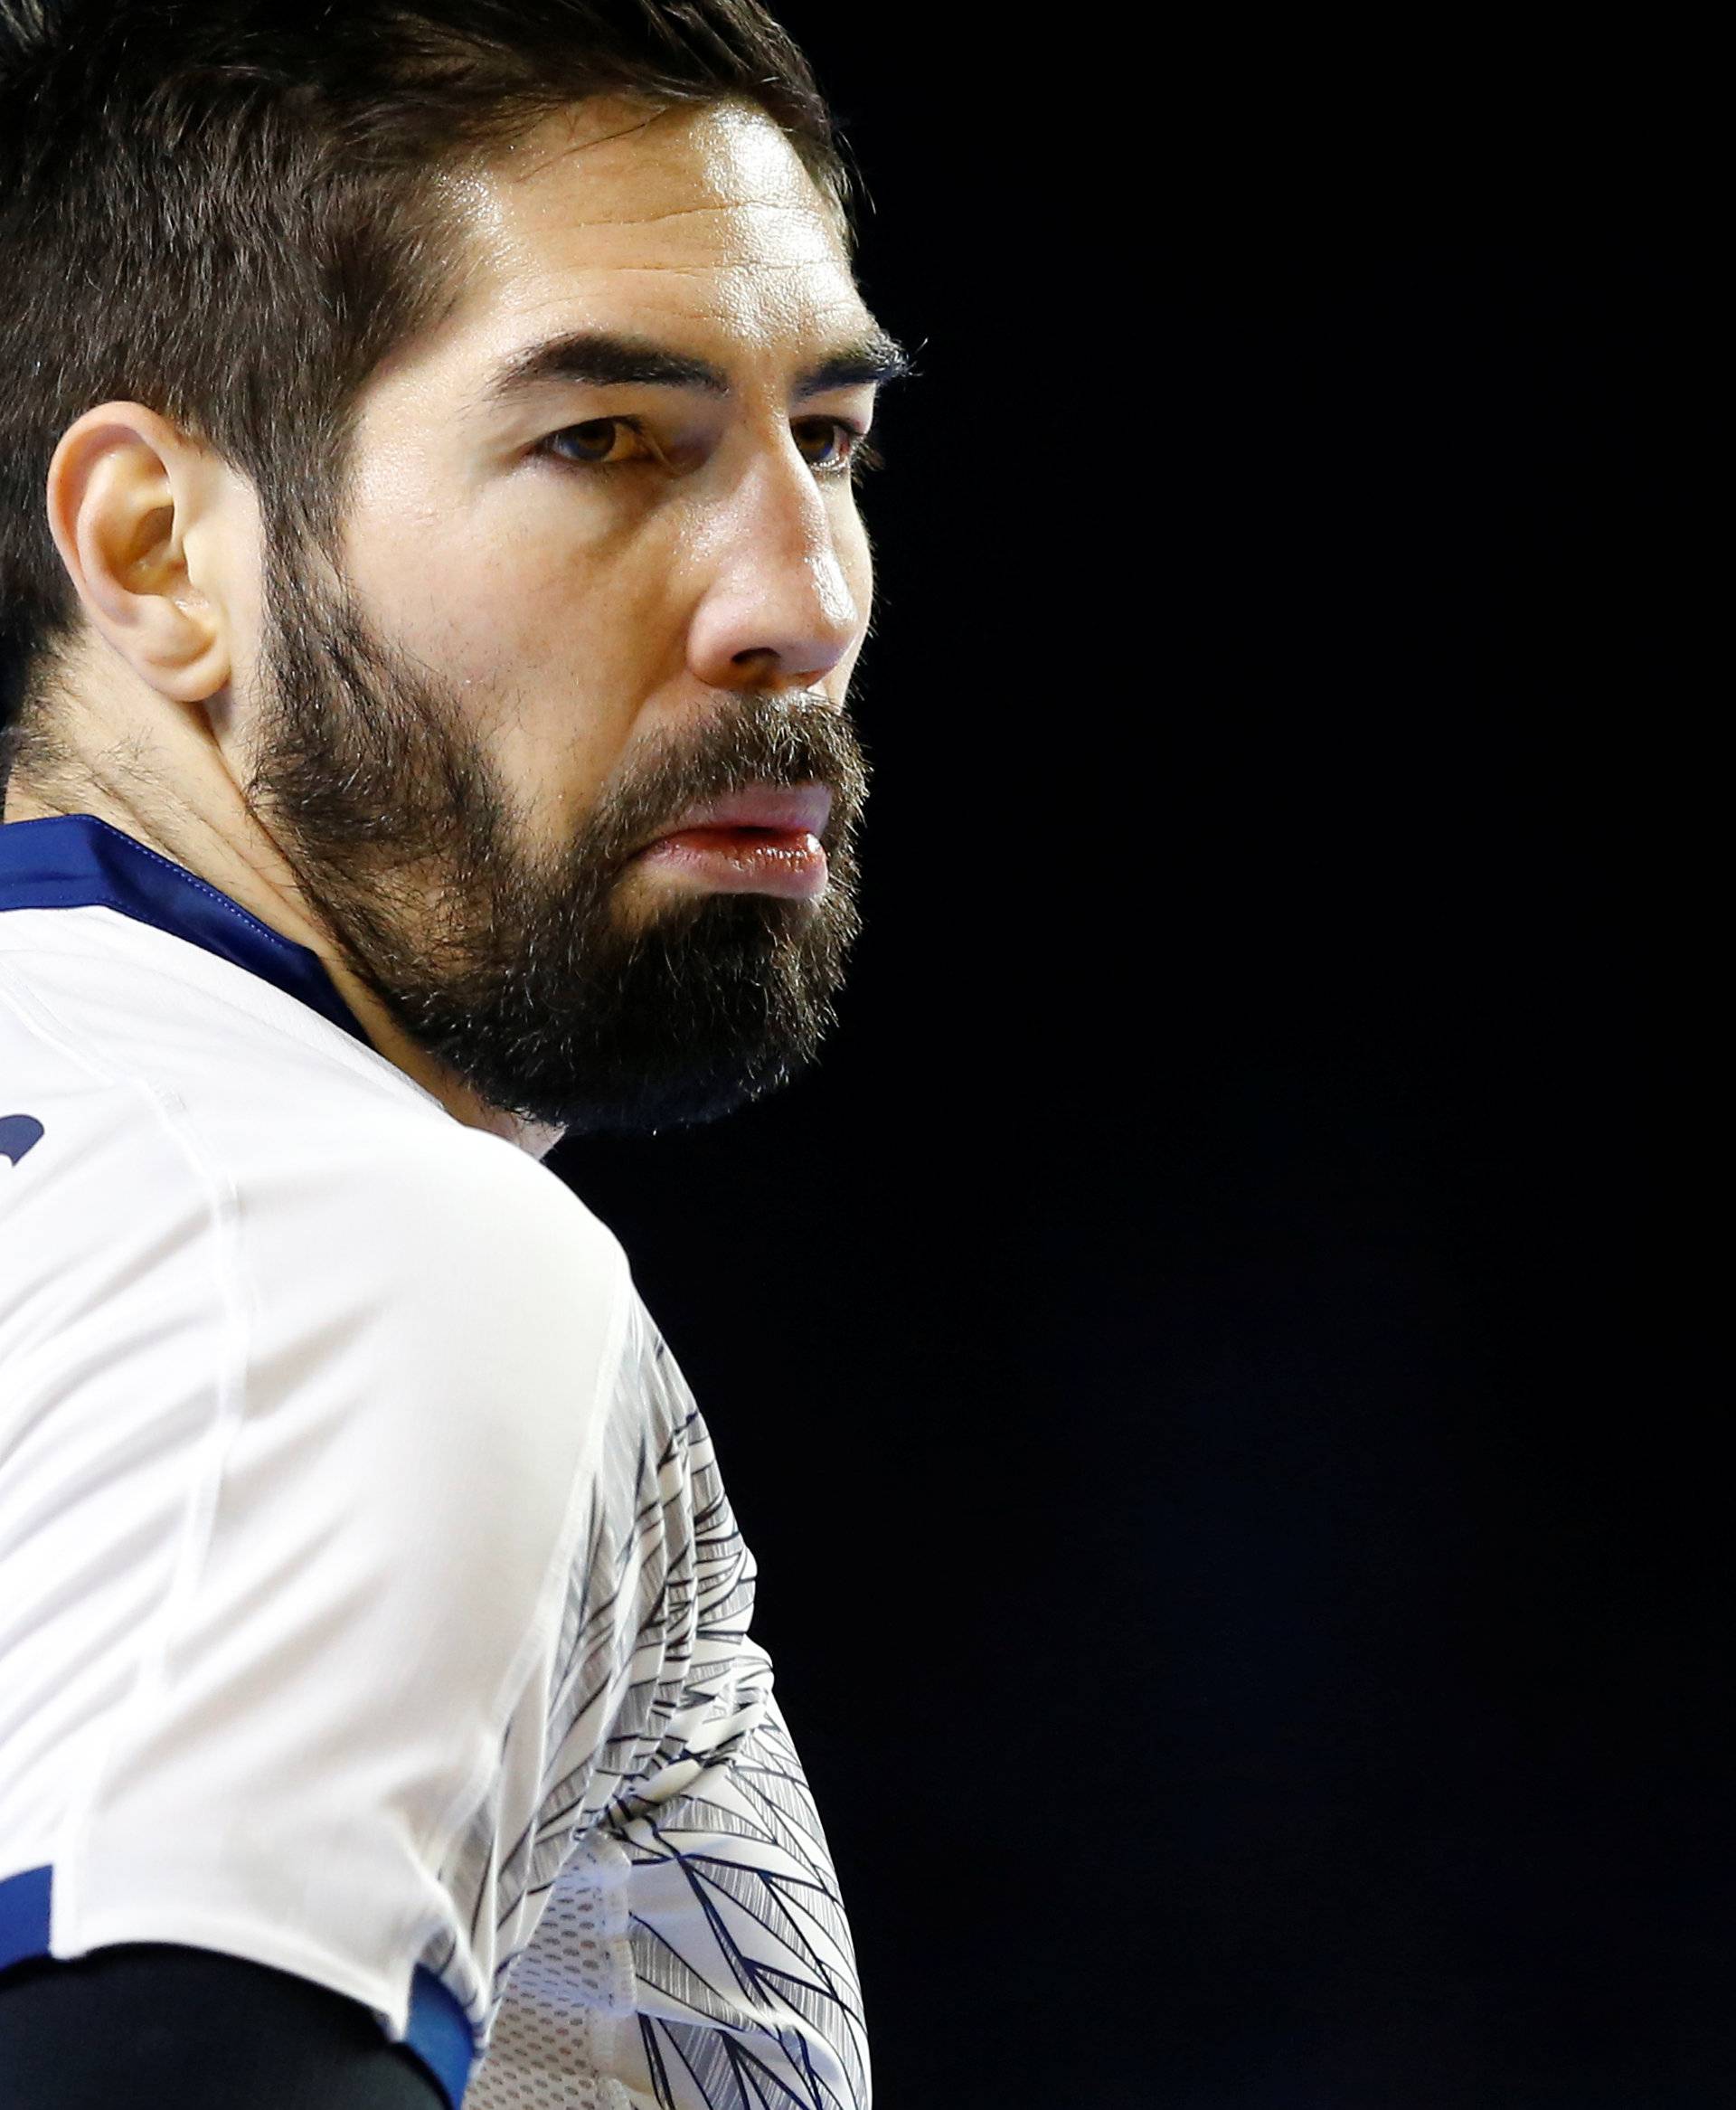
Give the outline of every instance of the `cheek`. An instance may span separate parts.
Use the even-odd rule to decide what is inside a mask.
[[[364,465],[357,473],[345,531],[344,566],[377,625],[450,685],[509,683],[546,620],[558,585],[545,540],[500,505],[496,493],[473,487],[460,465],[407,443],[364,449]]]
[[[410,526],[387,536],[358,575],[365,603],[383,629],[422,660],[448,686],[500,692],[529,705],[552,668],[574,664],[580,641],[574,630],[583,603],[570,568],[556,567],[528,540],[514,552],[510,538],[417,532]]]
[[[558,835],[582,818],[630,740],[646,691],[646,667],[626,652],[626,642],[647,632],[623,612],[605,581],[586,578],[570,555],[559,563],[533,545],[510,557],[496,547],[488,556],[429,563],[404,583],[405,603],[420,606],[424,634],[415,646],[463,704],[467,722],[517,797]]]

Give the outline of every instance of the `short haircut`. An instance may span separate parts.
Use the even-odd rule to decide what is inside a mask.
[[[105,400],[137,400],[215,449],[257,488],[267,529],[335,550],[357,395],[386,354],[446,312],[460,251],[455,224],[439,207],[439,173],[479,165],[555,112],[597,95],[626,95],[653,109],[751,101],[778,124],[817,189],[847,253],[853,251],[851,164],[807,59],[757,0],[0,0],[0,251],[8,289],[0,301],[0,790],[16,762],[52,752],[41,708],[59,649],[80,630],[79,601],[47,526],[44,485],[59,437],[86,410]]]

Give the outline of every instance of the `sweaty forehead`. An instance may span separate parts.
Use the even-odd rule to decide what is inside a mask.
[[[547,121],[480,172],[456,180],[451,202],[466,234],[470,260],[463,317],[473,344],[545,326],[567,310],[606,308],[612,322],[690,319],[712,325],[746,345],[823,335],[839,317],[861,310],[851,265],[826,202],[776,124],[765,113],[732,104],[655,115],[631,105],[599,101]]]

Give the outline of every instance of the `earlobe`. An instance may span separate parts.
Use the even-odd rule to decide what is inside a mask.
[[[200,702],[220,689],[231,676],[228,646],[222,612],[190,575],[185,551],[203,498],[204,468],[197,451],[156,414],[137,404],[108,404],[85,414],[63,434],[51,466],[46,496],[49,522],[58,549],[94,629],[149,686],[175,702]]]

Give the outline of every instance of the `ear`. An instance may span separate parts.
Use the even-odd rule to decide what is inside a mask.
[[[188,554],[206,547],[221,501],[221,464],[156,413],[135,402],[109,402],[84,413],[62,434],[51,466],[46,492],[49,524],[58,549],[93,627],[153,689],[178,703],[202,702],[224,686],[231,673],[227,610]]]

